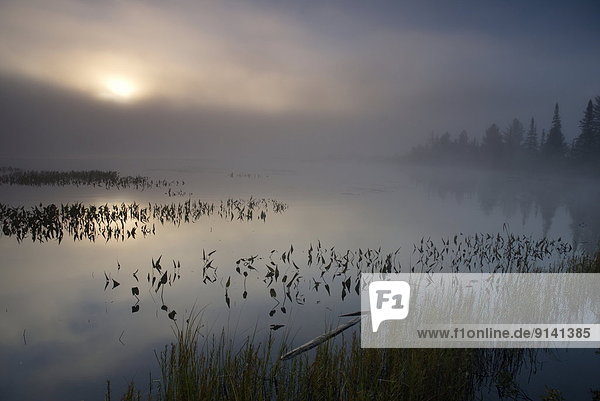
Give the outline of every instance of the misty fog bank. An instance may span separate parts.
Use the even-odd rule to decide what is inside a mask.
[[[90,99],[85,96],[40,84],[3,80],[0,84],[0,112],[2,119],[3,146],[0,151],[2,157],[48,158],[117,157],[166,158],[175,157],[233,159],[258,159],[265,158],[302,160],[336,158],[368,158],[400,154],[405,137],[400,137],[393,122],[386,116],[345,115],[341,117],[315,113],[289,113],[279,114],[257,113],[232,109],[200,109],[172,104],[167,100],[156,100],[125,105],[117,105]]]

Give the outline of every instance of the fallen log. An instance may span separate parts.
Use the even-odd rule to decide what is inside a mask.
[[[295,357],[313,348],[338,335],[344,331],[360,322],[363,316],[357,317],[346,323],[339,326],[333,330],[325,333],[283,355],[280,360],[284,361]]]

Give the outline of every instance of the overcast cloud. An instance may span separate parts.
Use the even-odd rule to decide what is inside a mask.
[[[492,121],[503,127],[515,116],[527,122],[533,115],[541,128],[549,126],[554,102],[560,102],[567,137],[573,137],[587,99],[600,93],[600,54],[598,47],[600,7],[597,2],[484,2],[461,2],[451,6],[445,2],[360,2],[356,1],[272,2],[124,1],[22,0],[1,2],[0,11],[0,117],[3,122],[0,156],[99,155],[195,156],[245,154],[314,157],[329,155],[384,154],[400,153],[427,137],[431,131],[456,133],[462,129],[479,136]]]

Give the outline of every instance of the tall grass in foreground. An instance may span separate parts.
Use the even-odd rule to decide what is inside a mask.
[[[132,383],[121,400],[137,400],[181,401],[196,400],[404,400],[476,400],[481,387],[490,384],[502,399],[531,399],[514,381],[517,372],[524,367],[534,368],[538,350],[520,349],[362,349],[357,335],[323,343],[314,352],[306,353],[287,361],[281,361],[279,357],[289,351],[285,341],[278,347],[272,336],[260,344],[249,338],[240,348],[223,334],[206,338],[201,336],[198,315],[191,317],[183,327],[176,329],[176,341],[157,354],[161,375],[158,385],[150,384],[149,390],[142,390]],[[570,261],[569,272],[600,273],[600,251],[594,256],[582,256]],[[562,399],[560,391],[549,387],[544,399],[553,400]],[[110,383],[105,398],[111,400]],[[592,390],[592,400],[600,394],[597,390]]]
[[[177,331],[177,340],[157,355],[161,371],[160,384],[143,393],[132,383],[121,400],[162,400],[166,401],[199,400],[394,400],[473,400],[478,388],[490,380],[495,381],[497,375],[512,376],[531,356],[528,350],[427,349],[361,349],[358,335],[335,342],[327,342],[318,347],[314,353],[306,353],[288,361],[278,359],[286,350],[286,345],[276,347],[272,337],[262,343],[255,343],[249,339],[243,346],[237,347],[223,335],[201,341],[197,322],[190,321],[184,329]]]
[[[572,258],[568,271],[574,273],[600,273],[600,249],[593,255],[582,255],[576,258]]]

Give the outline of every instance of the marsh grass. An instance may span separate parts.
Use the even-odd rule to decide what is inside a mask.
[[[575,257],[571,260],[570,265],[568,271],[575,273],[600,273],[600,250],[592,255],[585,254]]]
[[[13,167],[0,167],[0,185],[37,186],[74,186],[78,187],[83,186],[102,187],[100,188],[113,189],[134,188],[138,190],[143,190],[149,188],[169,187],[183,185],[184,181],[174,180],[154,180],[148,177],[139,175],[135,176],[122,176],[116,171],[87,170],[77,171],[73,170],[69,171],[43,170],[25,170]]]
[[[512,375],[526,363],[531,355],[525,350],[429,349],[362,349],[357,334],[324,343],[316,349],[287,361],[280,360],[280,356],[289,351],[286,339],[276,342],[271,335],[263,342],[256,342],[254,337],[249,337],[241,346],[237,346],[223,333],[206,337],[202,335],[199,319],[195,316],[190,318],[183,328],[175,330],[176,340],[156,354],[161,374],[160,382],[145,393],[131,383],[121,400],[159,400],[163,401],[188,400],[379,400],[472,400],[483,384],[494,381],[499,374]]]

